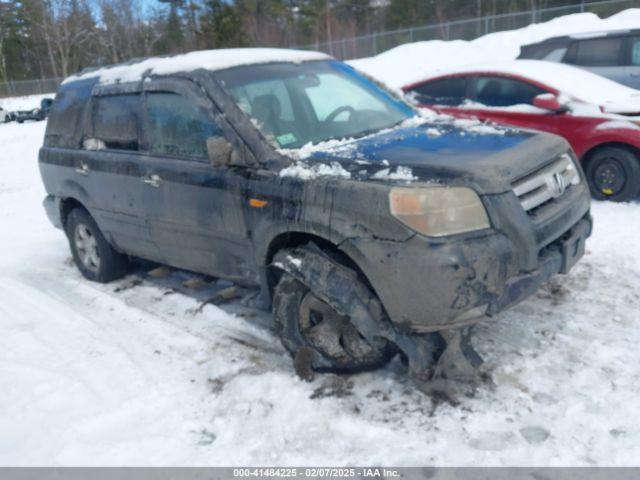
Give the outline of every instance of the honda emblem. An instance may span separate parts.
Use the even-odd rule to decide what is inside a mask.
[[[554,173],[548,180],[548,185],[552,193],[554,198],[560,197],[565,191],[567,186],[566,181],[562,173]]]

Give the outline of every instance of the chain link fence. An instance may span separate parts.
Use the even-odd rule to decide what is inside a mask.
[[[297,48],[322,51],[342,60],[373,56],[402,44],[430,40],[472,40],[486,34],[495,32],[522,28],[534,23],[541,23],[563,15],[586,12],[592,12],[604,18],[628,8],[640,7],[640,0],[602,0],[593,2],[584,2],[573,5],[540,9],[461,20],[384,32],[321,43],[299,46]]]
[[[56,92],[63,78],[50,78],[48,79],[25,80],[21,81],[12,81],[5,83],[0,83],[0,98],[38,94],[43,94]]]

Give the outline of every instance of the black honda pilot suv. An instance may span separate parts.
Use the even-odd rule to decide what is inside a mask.
[[[53,105],[38,163],[47,194],[44,204],[52,223],[66,232],[75,263],[86,278],[103,283],[124,276],[133,256],[261,288],[261,307],[272,308],[275,326],[286,348],[311,370],[353,371],[377,367],[400,351],[414,373],[430,372],[452,344],[464,345],[466,327],[526,298],[554,274],[567,273],[584,252],[585,240],[591,233],[590,196],[582,172],[566,141],[556,136],[420,114],[378,83],[322,53],[273,49],[240,49],[197,52],[172,57],[154,58],[79,73],[62,83]]]

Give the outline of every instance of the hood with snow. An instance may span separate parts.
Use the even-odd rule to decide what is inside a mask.
[[[566,141],[554,135],[494,126],[473,121],[459,120],[452,122],[427,123],[388,130],[361,138],[315,145],[302,151],[297,163],[281,172],[281,176],[297,177],[307,179],[319,176],[334,176],[344,178],[406,184],[415,183],[431,183],[470,186],[482,194],[495,194],[510,191],[514,180],[540,167],[570,149]]]

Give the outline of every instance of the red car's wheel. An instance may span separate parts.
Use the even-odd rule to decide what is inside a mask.
[[[610,200],[619,202],[632,200],[640,194],[640,159],[632,151],[622,147],[604,147],[593,153],[587,161],[585,171],[593,197],[602,200]]]

